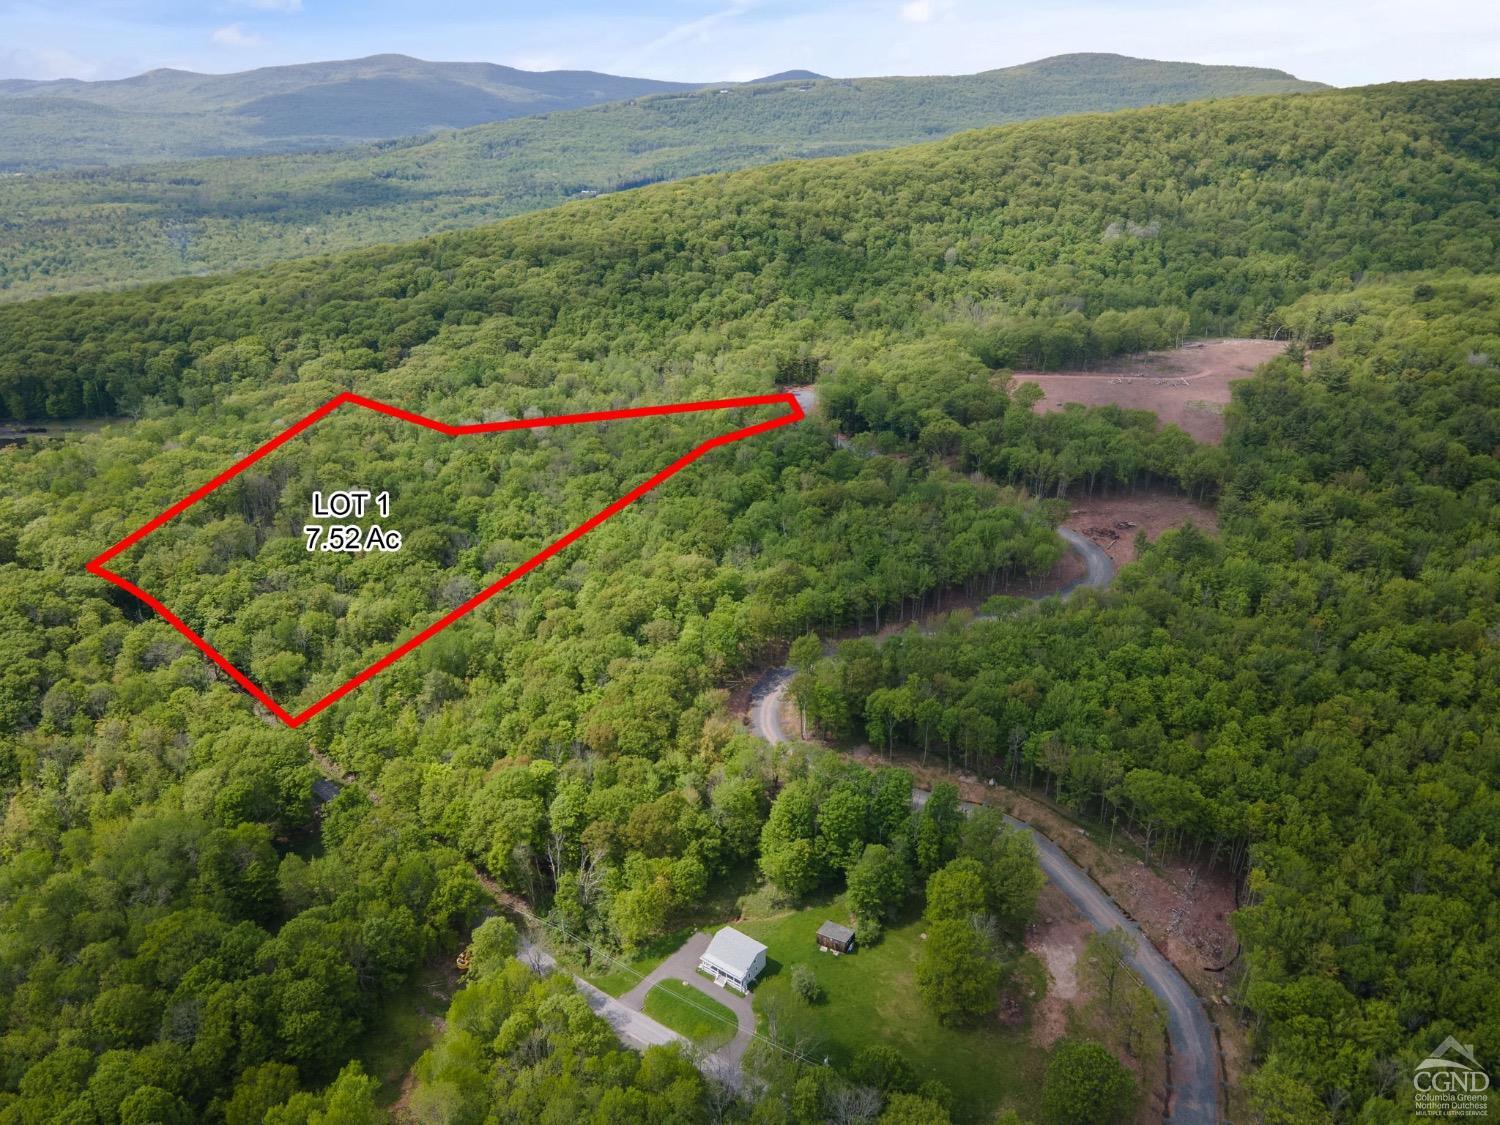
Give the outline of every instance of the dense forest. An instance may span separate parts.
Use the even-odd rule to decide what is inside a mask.
[[[1067,113],[1093,112],[1214,97],[1318,89],[1276,70],[1150,61],[1103,55],[1070,55],[976,75],[724,84],[652,96],[618,87],[615,103],[586,110],[553,112],[428,136],[329,151],[134,166],[0,177],[0,300],[221,271],[469,227],[576,197],[791,158],[827,156],[929,140],[965,129]],[[399,137],[390,122],[408,119],[432,97],[405,104],[401,91],[359,88],[360,98],[393,103],[367,136]],[[111,119],[108,151],[181,141],[182,128],[130,130]],[[61,145],[54,132],[39,159],[53,158],[60,149],[87,158],[90,145]],[[5,120],[0,117],[0,147],[23,167],[26,142],[4,143]],[[46,110],[49,98],[0,100],[9,109]],[[317,120],[319,106],[301,109],[300,117]],[[31,127],[43,134],[56,125],[43,121]],[[461,112],[475,113],[472,95]],[[206,116],[208,129],[225,115]]]
[[[974,1019],[973,981],[996,981],[1036,892],[1034,862],[1008,833],[963,826],[948,792],[909,814],[907,776],[765,747],[734,722],[724,688],[790,648],[799,700],[821,732],[949,757],[1134,829],[1151,849],[1229,863],[1245,878],[1235,999],[1256,1037],[1255,1108],[1265,1122],[1396,1121],[1410,1109],[1409,1066],[1447,1036],[1500,1042],[1500,936],[1495,929],[1497,541],[1500,84],[1466,82],[1223,102],[1007,127],[925,146],[655,187],[414,244],[238,275],[0,309],[0,393],[11,418],[116,416],[96,427],[0,450],[0,1005],[0,1121],[363,1121],[380,1115],[353,1048],[417,965],[473,941],[482,953],[417,1075],[418,1098],[461,1121],[554,1102],[566,1119],[819,1121],[858,1103],[897,1122],[962,1116],[941,1091],[769,1052],[751,1065],[766,1095],[750,1107],[668,1050],[625,1054],[560,977],[538,982],[485,914],[488,877],[600,949],[627,953],[670,931],[729,872],[756,872],[788,898],[841,889],[872,940],[894,900],[916,895],[942,950],[920,969],[923,995],[947,1020]],[[297,732],[273,724],[145,606],[84,572],[83,562],[300,415],[348,388],[455,422],[758,392],[814,376],[827,414],[721,449]],[[131,560],[168,602],[177,597],[258,676],[297,696],[421,625],[571,516],[690,447],[711,423],[671,418],[452,447],[346,430],[307,434],[314,457],[233,492]],[[1149,481],[1219,497],[1223,538],[1183,529],[1149,548],[1109,592],[1025,608],[1001,601],[997,621],[823,650],[819,637],[912,615],[939,591],[1047,569],[1059,499]],[[1237,390],[1222,451],[1113,408],[1038,416],[1009,367],[1076,362],[1229,329],[1287,337],[1290,350]],[[286,521],[311,487],[367,458],[411,505],[412,565],[377,575],[307,569]],[[315,813],[309,747],[358,779]],[[1088,1043],[1058,1047],[1060,1075],[1107,1066]],[[1105,1072],[1099,1121],[1130,1102],[1126,1081]],[[1080,1119],[1050,1096],[1047,1120]]]
[[[1500,279],[1454,276],[1301,300],[1280,315],[1298,338],[1327,344],[1302,367],[1299,350],[1238,387],[1229,425],[1220,542],[1188,528],[1168,535],[1098,603],[925,634],[914,630],[879,647],[863,641],[807,663],[792,689],[810,720],[839,737],[867,731],[876,745],[898,741],[1010,779],[1049,786],[1064,804],[1136,827],[1149,845],[1248,865],[1250,900],[1233,918],[1249,961],[1239,997],[1255,1014],[1271,1050],[1254,1084],[1267,1120],[1390,1119],[1397,1075],[1447,1032],[1480,1043],[1500,1039],[1494,843],[1500,830],[1500,747],[1494,722],[1500,691],[1494,643],[1500,585],[1495,518],[1500,508],[1500,384],[1491,350],[1500,343]]]
[[[0,401],[12,418],[136,413],[151,400],[197,405],[234,380],[369,379],[368,373],[441,365],[438,385],[451,393],[499,377],[519,385],[555,382],[558,374],[597,364],[625,368],[621,399],[633,394],[648,365],[689,365],[721,354],[745,385],[765,387],[762,371],[795,356],[875,361],[897,343],[939,340],[992,366],[1081,363],[1115,349],[1171,344],[1181,332],[1272,332],[1275,308],[1307,292],[1379,270],[1491,266],[1497,237],[1494,84],[1476,82],[1241,100],[1051,121],[961,136],[929,147],[791,164],[575,204],[480,230],[247,274],[0,307]]]

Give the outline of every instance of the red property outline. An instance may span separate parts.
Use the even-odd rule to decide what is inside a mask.
[[[86,570],[141,599],[290,728],[298,727],[391,665],[689,465],[712,450],[803,419],[806,415],[794,394],[786,393],[642,407],[468,425],[450,425],[346,391],[323,405],[87,563]],[[788,413],[708,439],[582,523],[337,688],[293,716],[154,596],[104,565],[264,457],[345,404],[357,406],[454,437],[662,415],[690,413],[777,404],[791,407]]]

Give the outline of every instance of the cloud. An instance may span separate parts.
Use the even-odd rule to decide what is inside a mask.
[[[63,78],[91,79],[97,76],[99,68],[96,64],[62,49],[52,48],[12,49],[0,50],[0,76],[45,80],[53,80]]]
[[[1055,0],[1029,4],[1006,0],[676,0],[651,4],[577,5],[596,15],[584,21],[554,5],[475,4],[435,5],[374,4],[353,19],[326,0],[213,0],[192,10],[220,15],[162,22],[136,17],[144,0],[82,0],[72,5],[0,0],[0,77],[121,77],[160,65],[212,71],[230,58],[286,63],[396,50],[429,58],[486,58],[533,70],[563,67],[705,82],[800,67],[837,75],[973,73],[1067,52],[1106,51],[1153,58],[1274,67],[1340,85],[1382,81],[1495,76],[1500,55],[1500,4],[1487,0],[1332,0],[1310,5],[1304,0]],[[180,0],[154,0],[154,8],[186,11]],[[210,35],[222,23],[241,33]],[[269,42],[254,48],[238,44],[263,37]]]
[[[948,16],[953,10],[952,0],[910,0],[899,8],[900,19],[908,23],[923,24],[930,23]]]
[[[518,69],[530,71],[548,71],[568,68],[566,61],[561,55],[550,52],[539,52],[512,56],[504,60],[506,64]]]
[[[642,45],[617,58],[608,68],[616,72],[628,70],[657,56],[667,48],[691,41],[698,47],[713,41],[712,34],[720,25],[746,15],[752,8],[755,0],[729,0],[727,7],[702,17],[676,25]]]
[[[233,23],[216,28],[211,35],[211,39],[215,44],[235,48],[252,48],[264,45],[265,41],[262,37],[249,30],[242,23]]]

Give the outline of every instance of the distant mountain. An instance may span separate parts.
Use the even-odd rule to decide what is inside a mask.
[[[0,170],[91,166],[241,153],[288,152],[400,137],[696,87],[692,84],[622,77],[587,71],[532,72],[486,63],[427,62],[395,53],[353,60],[309,63],[214,76],[164,68],[122,80],[90,82],[69,79],[44,82],[14,80],[0,81]]]
[[[751,80],[748,84],[766,84],[797,80],[820,80],[825,79],[829,76],[806,70],[795,69],[785,71]]]
[[[227,270],[483,224],[510,214],[659,181],[794,158],[829,156],[916,142],[971,128],[1067,113],[1108,110],[1239,94],[1287,93],[1320,88],[1279,71],[1137,60],[1111,55],[1072,55],[970,76],[925,78],[805,79],[679,90],[580,110],[517,118],[423,138],[323,152],[145,165],[102,171],[0,176],[0,300]]]

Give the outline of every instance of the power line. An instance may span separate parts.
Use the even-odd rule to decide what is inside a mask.
[[[578,943],[619,968],[634,979],[636,983],[643,983],[647,978],[606,950],[573,933],[559,923],[551,922],[537,915],[523,904],[519,897],[505,892],[495,884],[496,890],[490,890],[486,876],[471,860],[470,865],[481,885],[495,900],[536,923],[554,930],[573,941]],[[817,1065],[814,1061],[755,1030],[753,1025],[747,1033],[752,1039],[762,1042],[803,1063]],[[709,1017],[724,1023],[723,1016],[699,1004],[690,997],[676,997]],[[374,803],[379,803],[356,775],[344,773],[342,777],[343,783],[357,785],[361,792]],[[323,767],[325,759],[309,744],[309,750],[316,765]],[[734,1030],[737,1035],[740,1028],[737,1016],[734,1023]],[[329,772],[326,767],[321,772]]]
[[[550,921],[537,915],[530,910],[512,903],[512,908],[530,920],[555,931],[588,949],[593,953],[621,970],[638,984],[645,982],[646,976],[638,972],[627,963],[583,937],[575,934],[559,923]],[[801,1062],[811,1065],[817,1065],[814,1061],[769,1037],[761,1034],[752,1027],[746,1033],[753,1039],[764,1043]],[[724,1016],[698,1003],[692,998],[678,995],[677,998],[689,1006],[722,1023],[726,1022]],[[734,1021],[734,1029],[737,1034],[741,1028],[737,1016]],[[610,997],[618,1002],[618,997]]]

